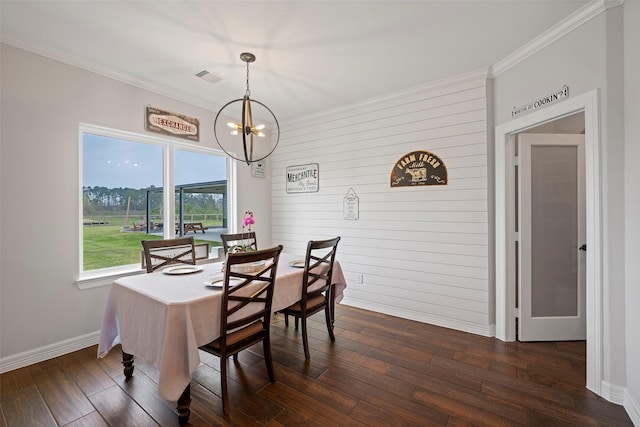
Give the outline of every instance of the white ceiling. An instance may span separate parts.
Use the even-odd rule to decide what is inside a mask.
[[[589,2],[585,0],[553,0],[339,1],[0,1],[2,41],[215,111],[227,102],[244,96],[246,82],[245,65],[239,58],[240,52],[253,52],[258,59],[250,66],[251,98],[263,102],[271,108],[280,121],[308,115],[494,65]],[[203,68],[222,76],[222,82],[213,84],[193,76]]]

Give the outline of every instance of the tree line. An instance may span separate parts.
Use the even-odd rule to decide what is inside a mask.
[[[83,187],[83,211],[85,215],[106,214],[124,214],[127,210],[131,213],[145,212],[147,208],[147,189],[119,188],[109,188],[101,186]],[[197,193],[184,193],[184,209],[186,214],[211,213],[222,213],[223,198],[221,194]],[[149,192],[152,214],[159,214],[162,209],[163,195],[161,191]]]

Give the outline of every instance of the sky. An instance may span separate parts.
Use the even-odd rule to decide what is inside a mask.
[[[127,187],[137,189],[147,188],[152,185],[159,187],[163,186],[163,151],[162,146],[121,140],[114,138],[90,134],[83,134],[83,185],[88,187],[103,186],[109,188]],[[176,185],[222,180],[226,179],[226,157],[216,156],[176,149],[175,162],[176,173],[175,180]]]

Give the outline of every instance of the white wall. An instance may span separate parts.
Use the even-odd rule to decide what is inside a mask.
[[[342,237],[337,256],[345,271],[348,284],[343,303],[485,335],[490,335],[489,292],[487,170],[487,117],[486,74],[486,70],[447,82],[443,82],[283,125],[286,131],[272,160],[273,170],[272,198],[273,214],[273,242],[285,244],[286,251],[303,254],[308,239],[320,239],[338,235]],[[440,157],[448,168],[449,185],[390,188],[390,174],[397,160],[414,150],[427,150]],[[303,194],[286,194],[285,169],[290,165],[319,163],[319,192]],[[343,199],[351,187],[359,197],[359,220],[343,220]],[[356,283],[358,273],[363,274],[363,284]]]
[[[214,112],[195,107],[6,45],[1,44],[1,96],[1,244],[0,359],[3,365],[10,361],[48,350],[54,354],[67,344],[69,352],[84,339],[87,346],[100,329],[108,286],[80,291],[75,284],[79,268],[79,163],[79,122],[144,134],[144,108],[147,104],[199,118],[201,125],[201,145],[217,146],[212,133]],[[238,210],[253,209],[257,218],[256,228],[263,242],[270,242],[270,179],[251,178],[249,166],[238,164]]]
[[[623,127],[621,118],[623,114],[622,95],[622,7],[615,7],[592,19],[494,79],[494,95],[496,124],[499,125],[511,120],[512,107],[524,105],[540,96],[545,95],[559,89],[566,84],[570,89],[570,97],[600,88],[601,126],[603,201],[602,211],[604,264],[603,269],[603,296],[604,328],[602,335],[604,346],[603,381],[613,388],[625,385],[625,339],[624,230]]]
[[[625,43],[624,47],[625,63],[624,73],[625,95],[625,137],[624,158],[625,186],[625,239],[626,325],[626,340],[627,398],[625,405],[635,424],[640,426],[640,362],[640,336],[637,325],[640,325],[640,311],[638,306],[640,301],[640,169],[637,164],[640,157],[640,51],[637,46],[640,40],[640,1],[625,1],[624,6],[624,25]]]

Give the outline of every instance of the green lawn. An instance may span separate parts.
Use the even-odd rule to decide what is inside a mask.
[[[83,226],[83,267],[84,271],[121,265],[133,264],[136,263],[140,264],[142,247],[140,241],[147,240],[162,239],[162,237],[157,235],[150,235],[143,232],[124,232],[121,225],[100,225],[96,226]],[[196,239],[196,244],[201,243],[209,243],[210,246],[218,246],[222,243]]]

